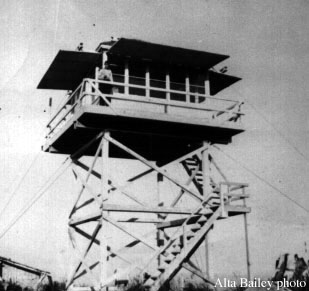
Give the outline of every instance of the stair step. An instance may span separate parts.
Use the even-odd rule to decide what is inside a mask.
[[[149,277],[143,285],[145,287],[149,287],[156,281],[150,278]]]
[[[115,282],[115,286],[125,285],[126,286],[129,282],[129,280],[127,279],[116,279]]]
[[[161,274],[162,273],[158,270],[155,271],[155,272],[151,274],[150,278],[154,280],[156,280]]]
[[[178,246],[182,247],[183,245],[183,237],[181,236],[174,242],[173,246]]]
[[[193,231],[189,231],[186,233],[186,237],[188,241],[189,240],[195,236],[195,233],[191,232]]]
[[[185,163],[188,165],[197,165],[197,161],[196,160],[192,158],[189,158],[185,160]]]
[[[179,254],[181,252],[181,248],[179,246],[175,246],[171,251],[172,254],[175,255]]]
[[[168,257],[163,258],[164,262],[166,262],[168,264],[174,260],[175,258],[175,256],[171,254],[172,255],[166,256]]]
[[[197,223],[190,225],[191,232],[192,231],[194,232],[200,230],[201,229],[201,225],[198,223]]]
[[[197,223],[202,224],[200,225],[204,225],[207,221],[207,218],[204,216],[202,216],[198,219]]]
[[[212,209],[209,208],[205,209],[205,208],[201,210],[200,213],[200,214],[208,216],[212,215],[213,212]]]
[[[165,271],[168,266],[168,265],[162,262],[158,267],[157,270],[162,273],[163,272]]]

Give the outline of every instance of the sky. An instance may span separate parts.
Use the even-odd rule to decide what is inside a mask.
[[[308,188],[309,150],[308,115],[309,101],[307,97],[309,88],[308,77],[309,54],[308,19],[309,2],[280,0],[264,1],[243,0],[143,1],[97,1],[93,0],[83,1],[64,0],[52,1],[28,1],[2,0],[0,33],[2,38],[0,45],[1,70],[0,81],[0,171],[1,211],[30,166],[30,170],[4,213],[0,214],[0,232],[4,228],[57,168],[66,156],[40,153],[49,118],[48,99],[53,96],[53,113],[62,100],[65,93],[35,89],[59,49],[75,49],[80,42],[84,43],[85,50],[94,50],[98,43],[111,37],[130,37],[170,45],[231,55],[221,66],[227,65],[230,73],[244,79],[225,91],[220,96],[245,101],[243,123],[247,131],[234,138],[233,143],[224,147],[224,151],[236,158],[237,163],[233,163],[222,154],[215,154],[230,176],[250,184],[251,197],[248,202],[253,211],[249,216],[249,239],[253,274],[264,275],[273,272],[275,259],[283,252],[298,253],[309,259],[305,244],[309,244],[308,213],[295,205],[239,165],[243,164],[309,210]],[[0,241],[0,254],[36,267],[49,270],[59,277],[66,276],[71,256],[67,235],[67,216],[73,202],[76,188],[71,172],[67,171],[31,209]],[[243,226],[241,217],[219,223],[210,236],[210,263],[212,276],[220,273],[239,274],[245,272]],[[124,177],[129,171],[129,165],[123,161],[114,161],[113,168],[122,167]]]

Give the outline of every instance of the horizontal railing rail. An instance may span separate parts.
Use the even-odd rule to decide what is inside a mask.
[[[179,82],[169,81],[169,84],[172,85],[186,86],[185,82],[181,83]],[[166,83],[166,79],[159,79],[149,78],[149,81]],[[138,76],[130,75],[129,78],[136,79],[145,80],[146,82],[146,79],[147,78]],[[190,83],[190,87],[202,88],[202,89],[206,88],[203,86]],[[126,78],[124,74],[114,74],[113,72],[113,76],[116,77]]]
[[[49,131],[46,137],[50,137],[61,124],[66,121],[70,114],[74,114],[75,110],[78,106],[82,106],[84,98],[91,97],[92,99],[91,103],[86,103],[89,105],[99,106],[96,96],[105,100],[115,100],[127,102],[135,102],[147,104],[160,105],[165,107],[164,113],[169,114],[169,108],[182,108],[193,109],[213,113],[210,118],[214,119],[224,114],[236,117],[232,120],[235,121],[245,114],[240,111],[240,107],[243,103],[235,100],[211,97],[211,96],[197,92],[185,91],[149,86],[95,79],[85,78],[81,83],[57,111],[50,120],[47,125]],[[109,94],[103,93],[100,90],[102,86],[109,86],[116,89],[122,87],[124,92],[124,93],[115,92],[115,90]],[[141,89],[149,93],[144,95],[134,95],[129,93],[129,89]],[[165,94],[165,98],[150,96],[149,91],[157,91]],[[220,108],[211,105],[209,101],[222,102]],[[173,99],[172,93],[178,96],[183,96],[182,100]],[[110,102],[106,102],[109,107],[114,111],[112,104]],[[196,97],[194,99],[190,98],[192,96]],[[230,121],[233,119],[229,119],[225,121]]]
[[[46,127],[49,128],[51,124],[56,118],[66,107],[69,103],[71,101],[76,97],[77,93],[81,93],[78,91],[82,91],[84,84],[85,81],[83,80],[81,84],[78,86],[74,92],[70,94],[69,98],[63,103],[57,112],[56,112],[48,123]]]

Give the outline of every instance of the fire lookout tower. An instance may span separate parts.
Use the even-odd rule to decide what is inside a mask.
[[[207,234],[218,220],[237,215],[245,215],[251,210],[245,205],[247,184],[229,181],[211,154],[212,144],[229,144],[234,136],[244,131],[240,122],[242,115],[240,102],[217,97],[220,91],[241,79],[215,71],[213,67],[229,57],[224,55],[145,42],[137,40],[123,38],[101,43],[94,52],[74,51],[60,51],[38,85],[39,89],[68,90],[65,101],[47,125],[48,131],[43,151],[70,155],[74,175],[81,188],[69,217],[69,235],[77,254],[78,261],[67,283],[68,287],[77,283],[80,278],[89,277],[89,289],[106,289],[125,283],[130,273],[140,274],[145,288],[155,291],[167,286],[180,270],[184,269],[207,282],[208,265],[203,272],[192,260],[194,254],[202,245],[208,257]],[[113,171],[112,158],[119,158],[130,167],[138,162],[147,168],[136,174],[136,166],[129,171],[134,175],[119,183],[121,169]]]

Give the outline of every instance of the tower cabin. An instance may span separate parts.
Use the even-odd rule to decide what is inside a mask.
[[[60,50],[38,85],[38,89],[68,90],[62,105],[49,122],[44,151],[71,155],[100,132],[108,130],[113,137],[123,142],[149,160],[160,161],[172,160],[181,155],[200,146],[205,140],[211,143],[228,144],[233,136],[243,131],[240,121],[242,116],[241,109],[242,102],[219,98],[220,92],[241,79],[216,71],[213,67],[230,57],[225,55],[146,42],[133,39],[119,38],[121,39],[102,42],[93,52]],[[130,158],[124,153],[111,145],[110,157]],[[87,155],[94,155],[97,144],[87,149]]]

